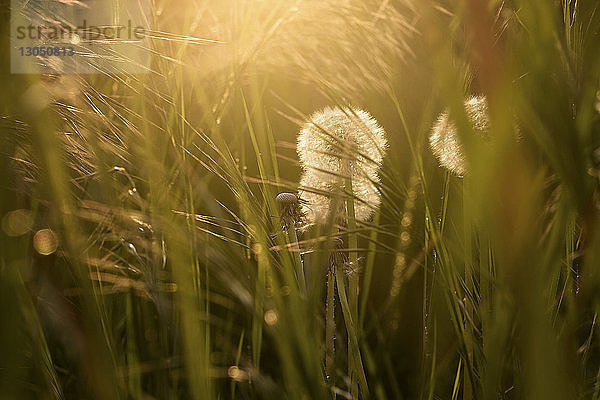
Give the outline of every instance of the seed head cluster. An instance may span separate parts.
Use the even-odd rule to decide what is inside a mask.
[[[352,108],[334,108],[328,107],[313,114],[300,130],[297,143],[297,151],[303,171],[300,183],[300,196],[303,201],[303,211],[308,222],[314,224],[325,224],[333,214],[334,222],[346,215],[345,197],[349,195],[345,190],[345,180],[350,177],[352,184],[352,194],[355,199],[355,219],[361,221],[368,220],[380,202],[380,194],[377,186],[380,181],[378,174],[387,146],[387,139],[384,131],[373,117],[363,110]]]
[[[429,140],[431,149],[441,165],[459,176],[463,176],[467,171],[467,167],[456,125],[449,117],[449,113],[446,109],[438,118],[432,129]],[[472,126],[474,131],[486,138],[489,127],[489,120],[487,102],[485,96],[474,96],[465,101],[465,109],[467,117]]]

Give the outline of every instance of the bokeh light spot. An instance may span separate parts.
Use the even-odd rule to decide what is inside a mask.
[[[30,231],[33,225],[33,218],[30,211],[23,209],[19,209],[10,212],[6,214],[2,220],[2,228],[8,236],[20,236],[25,234]]]
[[[248,373],[244,371],[236,366],[232,366],[228,368],[228,376],[232,379],[236,381],[243,381],[248,380]]]
[[[278,320],[278,316],[276,312],[273,310],[267,310],[264,315],[264,319],[267,325],[272,326],[276,324]]]
[[[37,231],[33,238],[33,245],[36,251],[40,254],[44,255],[48,255],[52,254],[57,250],[59,242],[57,237],[55,233],[50,229],[42,229]]]

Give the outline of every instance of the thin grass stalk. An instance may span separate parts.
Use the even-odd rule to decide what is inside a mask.
[[[188,229],[191,235],[196,273],[197,286],[196,293],[199,304],[199,308],[206,314],[206,319],[202,322],[203,344],[204,350],[201,354],[205,355],[203,360],[204,364],[203,369],[208,372],[211,368],[210,356],[211,352],[211,326],[209,322],[211,300],[210,291],[209,269],[203,251],[202,253],[204,264],[200,262],[198,239],[195,224],[191,218],[187,218],[188,225]],[[185,86],[183,82],[183,71],[178,69],[178,84],[180,87],[180,102],[179,119],[181,142],[181,164],[186,166],[187,154],[186,150],[189,146],[190,141],[186,113]],[[194,203],[194,191],[192,181],[189,176],[185,173],[183,185],[187,211],[191,215],[195,215],[196,211]],[[209,394],[212,386],[208,377],[207,383]],[[185,52],[185,46],[182,46],[180,52]],[[205,235],[202,240],[205,244]]]
[[[303,263],[300,254],[300,249],[298,243],[298,239],[296,230],[293,226],[287,228],[287,234],[289,239],[289,243],[292,247],[291,250],[293,254],[293,258],[296,277],[299,289],[302,296],[306,297],[307,295],[306,278]]]
[[[473,378],[471,368],[466,367],[471,364],[473,357],[473,350],[474,346],[473,339],[473,329],[472,324],[474,320],[474,300],[476,291],[473,271],[472,226],[470,216],[469,178],[464,176],[463,181],[462,192],[464,243],[464,252],[463,256],[464,266],[464,275],[466,292],[464,297],[465,317],[463,321],[464,325],[466,354],[465,365],[465,374],[463,386],[463,399],[468,400],[473,399],[473,388],[471,384]]]
[[[171,261],[175,278],[178,286],[178,300],[180,308],[183,331],[184,346],[187,365],[186,370],[190,385],[191,394],[194,399],[213,399],[213,389],[210,379],[210,354],[206,350],[206,311],[202,305],[202,289],[197,284],[200,278],[198,274],[200,270],[197,258],[191,250],[194,246],[188,242],[190,233],[186,228],[188,224],[181,226],[176,220],[170,219],[168,213],[162,216],[169,226],[165,233],[167,248],[171,249]],[[166,206],[159,209],[170,210]]]
[[[327,285],[325,321],[326,351],[325,359],[326,369],[326,377],[331,386],[335,385],[335,333],[336,329],[335,316],[335,265],[331,265],[327,274]],[[336,398],[335,392],[333,392],[333,398]]]
[[[458,398],[459,391],[460,385],[461,372],[462,366],[462,361],[463,361],[460,357],[458,364],[453,387],[451,400],[457,400]]]
[[[348,177],[345,181],[345,189],[348,194],[346,201],[347,213],[347,217],[349,260],[350,271],[348,275],[349,293],[348,298],[349,310],[353,323],[352,327],[355,331],[358,338],[358,307],[359,285],[359,279],[357,267],[357,258],[358,240],[356,230],[356,223],[354,209],[354,203],[352,185],[352,179]],[[358,383],[356,382],[359,365],[356,364],[355,360],[360,360],[359,347],[355,347],[349,341],[348,346],[348,352],[350,355],[353,350],[358,353],[348,358],[348,372],[352,386],[351,392],[355,398],[358,396]]]
[[[297,238],[291,239],[279,231],[276,238],[279,248],[284,249],[279,254],[278,260],[281,264],[281,282],[268,272],[267,279],[272,276],[275,307],[273,311],[279,316],[272,336],[276,341],[285,378],[287,392],[294,397],[301,398],[310,394],[321,396],[325,388],[322,368],[317,367],[321,364],[322,353],[313,351],[319,346],[314,342],[320,338],[315,335],[310,318],[313,314],[309,308],[309,303],[300,290],[305,288],[305,280],[303,276],[301,260],[297,251],[290,252],[289,244],[293,241],[297,244]],[[263,162],[262,155],[269,151],[268,139],[264,141],[264,129],[256,130],[242,91],[241,96],[247,125],[255,152],[262,184],[262,195],[267,212],[259,207],[253,207],[250,198],[251,193],[242,181],[240,208],[251,208],[254,213],[248,212],[246,216],[256,231],[253,235],[261,249],[260,253],[264,255],[266,264],[269,244],[265,230],[270,223],[268,220],[272,212],[276,212],[275,197],[272,193],[272,189],[269,185],[268,164]],[[278,293],[283,285],[289,287],[290,291],[283,299]],[[264,220],[258,219],[257,215],[263,215]],[[263,126],[258,120],[256,126]],[[302,279],[298,279],[299,274]]]
[[[307,299],[308,294],[306,284],[306,279],[303,262],[300,253],[301,251],[298,239],[296,228],[301,219],[301,213],[298,199],[296,194],[283,192],[278,194],[275,199],[279,206],[281,225],[285,234],[285,248],[290,250],[286,255],[291,255],[295,276],[295,282],[302,296]]]
[[[425,235],[424,246],[427,255],[433,250],[433,257],[426,256],[425,259],[423,283],[423,342],[422,369],[426,384],[422,391],[422,398],[426,392],[428,400],[433,398],[435,390],[436,356],[436,346],[435,339],[431,339],[432,333],[435,337],[434,327],[435,317],[433,314],[433,295],[435,288],[435,279],[437,260],[435,249],[431,249],[430,241],[431,237],[426,229]],[[444,235],[449,198],[450,179],[451,173],[447,170],[444,177],[444,182],[442,198],[442,207],[439,220],[440,230],[440,236]],[[431,268],[428,264],[431,258]],[[429,367],[429,374],[425,374]],[[461,365],[459,363],[459,371]]]
[[[389,354],[383,354],[382,367],[384,372],[391,385],[392,397],[390,398],[402,400],[403,396],[400,389],[398,381],[398,376],[394,374],[396,365]],[[386,338],[384,334],[383,330],[379,321],[374,321],[373,326],[374,332],[377,338],[381,343],[386,341]],[[375,388],[375,392],[378,398],[384,399],[387,397],[380,395],[379,384]]]
[[[446,222],[446,218],[449,198],[450,181],[451,173],[450,171],[446,170],[444,178],[444,186],[442,202],[442,209],[440,219],[440,235],[443,236]]]
[[[440,278],[444,285],[444,294],[450,313],[452,325],[458,338],[460,338],[459,345],[461,350],[466,358],[468,353],[465,344],[465,316],[460,304],[463,298],[459,294],[463,292],[460,285],[458,276],[452,269],[452,264],[450,255],[445,243],[441,238],[437,225],[432,222],[431,214],[429,212],[429,207],[426,207],[426,214],[425,219],[427,234],[433,243],[435,250],[435,259],[434,263],[439,266],[439,270]],[[467,359],[465,365],[471,367],[470,360]],[[473,374],[464,374],[472,379]]]
[[[285,363],[293,386],[289,386],[288,392],[292,398],[303,398],[312,393],[313,398],[323,398],[326,386],[323,374],[322,351],[314,351],[321,348],[322,342],[320,335],[315,335],[314,325],[312,317],[314,313],[306,300],[300,293],[296,279],[292,258],[287,252],[282,255],[282,282],[275,283],[274,287],[279,288],[282,283],[290,288],[290,293],[283,298],[280,294],[273,296],[280,321],[277,325],[278,332],[271,335],[278,343],[282,352],[281,359]],[[278,293],[279,289],[273,292]]]
[[[195,224],[192,218],[186,218],[187,228],[191,242],[191,254],[193,255],[194,275],[194,289],[198,310],[206,317],[201,319],[199,328],[202,352],[200,352],[201,356],[202,370],[205,375],[203,385],[201,390],[205,390],[207,394],[211,394],[212,386],[210,381],[209,372],[211,368],[210,356],[211,352],[210,327],[209,321],[210,311],[210,285],[207,265],[201,265],[198,253],[199,246],[197,246],[198,239]],[[186,176],[184,186],[187,211],[189,215],[195,215],[195,210],[193,198],[193,191],[191,181]]]
[[[354,369],[352,371],[356,374],[354,378],[357,382],[351,382],[356,387],[350,388],[357,391],[357,392],[354,398],[358,398],[358,392],[360,389],[360,394],[363,399],[369,398],[367,382],[360,356],[358,337],[355,329],[356,323],[352,318],[350,307],[347,294],[347,290],[342,279],[336,279],[336,285],[341,306],[348,335],[348,341],[349,349],[348,353],[349,365],[351,361]],[[340,276],[344,276],[344,272],[341,266],[337,266],[336,273],[336,278]]]
[[[261,243],[256,243],[257,264],[257,278],[255,286],[254,309],[254,313],[252,327],[252,356],[254,367],[260,371],[260,362],[262,347],[264,304],[267,265],[268,261],[266,258],[266,251]],[[255,154],[260,176],[262,180],[266,180],[266,172],[253,123],[244,93],[240,88],[240,95],[247,126]]]
[[[136,338],[134,312],[133,304],[135,300],[133,289],[129,289],[126,294],[126,323],[127,341],[126,345],[127,377],[128,395],[135,399],[143,399],[143,394],[142,390],[140,373],[136,371],[139,361],[137,345],[134,339]]]
[[[326,287],[325,312],[325,368],[326,376],[333,400],[337,397],[336,390],[336,374],[335,370],[336,352],[335,344],[336,340],[336,320],[335,320],[337,273],[338,267],[342,268],[346,264],[347,258],[346,254],[341,250],[343,247],[343,240],[338,238],[333,239],[327,248],[329,256],[329,260]],[[336,216],[332,212],[328,217],[328,222],[325,226],[329,227],[330,230],[333,229]],[[339,196],[335,196],[332,200],[334,209],[338,209],[338,205],[341,200]],[[328,232],[326,237],[331,237],[333,232]]]
[[[26,288],[20,273],[15,272],[11,272],[14,276],[15,289],[19,295],[21,305],[24,309],[23,311],[25,323],[31,328],[32,339],[36,347],[34,351],[39,354],[42,359],[44,374],[44,378],[48,387],[51,391],[52,398],[59,400],[63,400],[64,396],[63,389],[57,373],[53,359],[44,333],[43,328],[31,299],[26,292]],[[5,265],[0,264],[0,271],[6,271]],[[0,259],[0,262],[4,261]]]
[[[437,325],[437,321],[434,317],[433,322],[433,328],[432,330],[433,334],[433,338],[432,345],[433,351],[431,361],[431,371],[429,377],[429,385],[427,393],[428,393],[428,400],[432,400],[435,396],[435,382],[436,384],[435,376],[437,372],[437,331],[438,333]]]
[[[174,217],[171,211],[175,208],[174,199],[182,198],[188,215],[194,215],[194,210],[190,182],[185,177],[179,190],[174,190],[167,195],[159,177],[164,178],[167,173],[160,167],[164,149],[155,147],[151,140],[152,136],[148,134],[144,144],[144,150],[147,157],[147,163],[144,168],[149,186],[149,196],[152,200],[148,210],[160,224],[163,229],[165,245],[169,252],[169,264],[178,289],[175,296],[175,300],[182,329],[182,346],[186,367],[184,371],[187,379],[190,396],[195,399],[213,399],[214,395],[210,377],[211,366],[207,322],[207,311],[203,302],[203,277],[196,251],[197,247],[196,226],[189,217],[184,221]],[[171,109],[171,116],[181,123],[185,123],[178,114],[182,108]],[[153,128],[149,125],[144,125],[144,132],[151,133]],[[146,113],[146,105],[142,104],[142,110]]]
[[[236,353],[236,357],[234,365],[237,369],[239,367],[242,354],[242,350],[244,342],[245,334],[245,330],[242,330],[238,344]],[[231,399],[234,399],[237,385],[237,381],[233,379],[232,378],[230,385],[230,395]]]
[[[485,233],[480,237],[479,244],[479,271],[480,293],[480,301],[478,306],[479,314],[481,321],[481,347],[484,347],[489,328],[489,320],[492,307],[493,285],[493,265],[491,244]]]
[[[366,312],[367,300],[369,295],[372,277],[376,254],[376,250],[378,233],[377,229],[373,229],[370,233],[367,260],[366,258],[364,277],[362,285],[359,314],[359,324],[358,328],[362,333]],[[373,223],[375,226],[379,226],[380,216],[380,209],[377,209],[373,218]]]
[[[594,380],[592,400],[596,400],[600,399],[600,366],[599,366]],[[596,304],[595,309],[595,315],[599,315],[600,311],[600,306]]]
[[[48,174],[46,185],[60,217],[60,225],[64,233],[65,247],[69,254],[75,255],[71,259],[72,267],[77,283],[81,285],[81,295],[82,308],[86,310],[84,320],[97,347],[88,345],[86,350],[90,359],[85,365],[91,377],[92,392],[100,399],[118,398],[121,393],[119,380],[115,376],[103,373],[102,369],[110,365],[113,370],[117,369],[116,359],[112,344],[112,337],[105,327],[109,324],[102,310],[103,299],[99,298],[90,281],[89,276],[91,269],[84,264],[86,255],[85,246],[80,235],[81,230],[73,212],[75,208],[68,185],[68,178],[60,150],[61,146],[56,135],[57,127],[56,120],[51,110],[47,109],[32,117],[31,124],[36,134],[35,144],[41,151],[43,165]]]
[[[267,282],[267,271],[269,262],[263,249],[262,246],[257,244],[255,248],[257,255],[257,277],[255,286],[254,303],[254,310],[252,326],[252,359],[254,367],[257,371],[260,371],[260,362],[263,338],[263,327],[264,305],[265,294]]]
[[[439,263],[441,278],[446,286],[444,293],[449,309],[452,323],[458,337],[464,340],[460,343],[462,350],[467,354],[464,344],[465,331],[463,314],[459,305],[460,298],[457,298],[458,294],[462,292],[456,274],[450,270],[451,264],[449,254],[445,244],[442,239],[440,231],[432,219],[432,215],[431,208],[428,201],[428,188],[422,158],[417,150],[411,137],[401,105],[395,93],[391,92],[389,94],[395,106],[397,112],[401,120],[403,128],[413,160],[417,167],[420,177],[425,209],[425,223],[426,235],[432,243],[432,247],[436,249],[435,256],[435,263]],[[433,397],[433,391],[429,394]]]
[[[435,340],[432,340],[433,324],[434,319],[432,314],[433,310],[433,294],[435,281],[433,278],[436,272],[436,259],[435,250],[430,247],[430,235],[426,228],[424,240],[424,247],[426,254],[424,261],[423,288],[423,305],[422,314],[423,318],[422,353],[422,374],[424,378],[424,384],[421,390],[421,399],[429,400],[433,399],[435,388],[435,380],[436,360],[435,353],[436,349]],[[432,257],[429,255],[433,251]],[[432,260],[430,266],[430,259]]]

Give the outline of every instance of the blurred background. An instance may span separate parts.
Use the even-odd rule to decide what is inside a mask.
[[[96,74],[10,74],[10,15],[17,12],[54,24],[68,24],[73,15],[45,15],[45,2],[1,3],[2,65],[0,99],[0,219],[0,392],[5,399],[293,399],[348,398],[405,399],[598,399],[600,395],[599,290],[598,183],[600,159],[600,12],[596,1],[289,0],[157,1],[141,4],[105,0],[114,11],[130,7],[143,14],[147,27],[139,49],[150,57],[148,73],[134,73],[83,42],[77,56],[98,70]],[[336,226],[296,230],[283,226],[276,194],[297,191],[301,168],[296,151],[297,132],[315,110],[350,105],[369,111],[386,132],[389,146],[379,173],[381,204],[371,221],[359,222],[355,232]],[[326,311],[327,273],[334,257],[355,254],[360,289],[356,318],[349,318],[344,301],[345,278],[338,273],[335,306],[335,355],[326,372]],[[444,111],[454,122],[461,149],[468,171],[461,176],[440,166],[429,145],[431,129]],[[483,141],[472,126],[463,102],[474,95],[486,96],[489,125]],[[304,295],[292,270],[300,253],[309,291]],[[58,2],[65,9],[86,8],[86,2]],[[339,237],[347,246],[331,247],[329,237]],[[48,68],[49,58],[37,57],[40,67]],[[357,247],[347,248],[355,234]]]

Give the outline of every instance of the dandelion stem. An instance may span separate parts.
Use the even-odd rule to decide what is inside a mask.
[[[471,372],[474,346],[473,341],[473,327],[469,325],[472,323],[474,316],[474,302],[475,284],[473,274],[473,264],[472,243],[473,239],[472,232],[472,226],[468,218],[470,205],[468,196],[469,180],[467,176],[463,181],[463,207],[464,229],[465,240],[464,255],[465,264],[464,267],[466,292],[465,301],[465,311],[466,317],[464,323],[465,344],[467,352],[465,361],[464,378],[464,390],[463,399],[470,400],[473,396],[473,389],[471,383],[472,377]]]
[[[357,334],[355,328],[355,322],[353,321],[346,292],[346,288],[343,281],[336,279],[336,285],[348,336],[349,352],[348,351],[349,365],[354,365],[356,374],[352,377],[352,397],[358,400],[358,387],[360,386],[361,393],[363,398],[368,398],[368,389],[365,375],[360,356]],[[341,266],[336,266],[336,273],[337,277],[344,276]],[[357,384],[353,382],[358,381]]]
[[[325,323],[326,345],[326,356],[325,354],[326,372],[327,378],[330,383],[333,383],[333,379],[335,356],[335,331],[336,327],[335,322],[335,265],[332,264],[327,275],[327,289],[326,304]]]
[[[303,264],[300,254],[300,249],[296,229],[296,225],[299,219],[298,200],[296,194],[283,192],[277,195],[276,200],[280,207],[281,216],[283,229],[286,235],[285,239],[290,247],[291,253],[292,253],[294,273],[301,295],[307,297],[306,281]]]
[[[300,256],[300,252],[296,230],[294,227],[289,227],[287,230],[289,241],[292,247],[292,252],[294,255],[294,264],[297,281],[300,292],[303,296],[307,296],[306,280],[302,260]]]
[[[367,300],[370,289],[375,258],[375,251],[378,233],[376,229],[373,229],[370,234],[368,249],[369,251],[366,262],[362,286],[362,292],[363,294],[360,300],[359,317],[359,329],[362,330],[366,311]],[[380,215],[379,209],[377,210],[373,220],[375,225],[379,225]]]
[[[352,328],[357,332],[358,310],[359,279],[356,271],[357,263],[357,253],[358,243],[356,231],[356,224],[354,208],[354,200],[352,196],[352,179],[348,177],[345,181],[345,188],[348,195],[346,200],[347,214],[348,241],[349,257],[349,263],[351,270],[348,276],[349,286],[349,309],[354,325]],[[348,371],[352,384],[352,393],[355,398],[358,391],[355,383],[358,365],[355,365],[354,360],[360,360],[359,348],[351,346],[349,338],[348,349],[349,354],[354,348],[358,353],[353,357],[349,357],[348,366]]]

